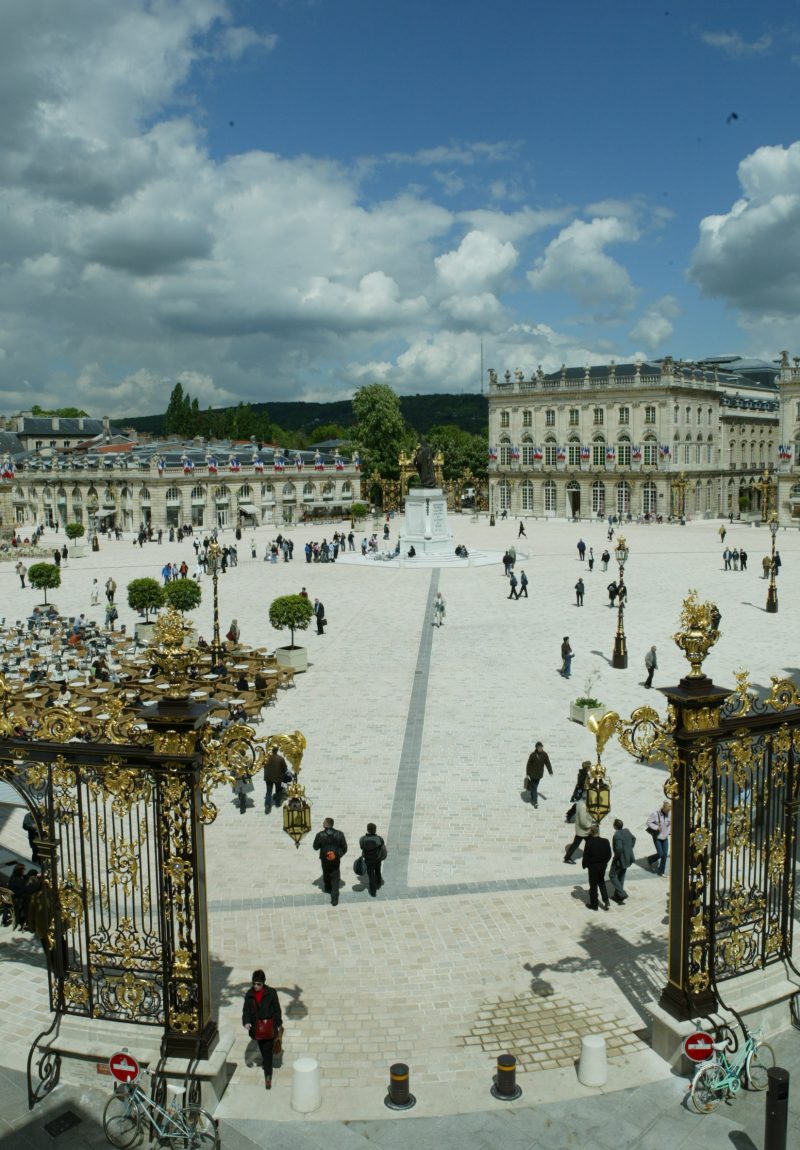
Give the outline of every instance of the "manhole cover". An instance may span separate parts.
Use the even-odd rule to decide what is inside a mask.
[[[44,1124],[44,1129],[54,1138],[80,1123],[82,1119],[72,1111],[68,1110]]]

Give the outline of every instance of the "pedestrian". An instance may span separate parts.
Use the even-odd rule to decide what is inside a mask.
[[[738,572],[739,566],[739,562],[740,556],[738,548],[733,551],[731,555],[731,559],[733,564],[733,570]]]
[[[233,618],[228,631],[226,634],[226,639],[235,647],[239,644],[240,636],[240,630],[237,619]]]
[[[520,576],[520,582],[519,597],[525,596],[524,597],[528,598],[528,593],[527,589],[528,585],[528,579],[524,569],[521,569]]]
[[[569,641],[569,637],[565,636],[562,641],[561,650],[562,664],[561,673],[563,677],[569,679],[571,675],[571,664],[573,656],[573,652]]]
[[[588,557],[588,567],[590,572],[594,571],[593,570],[595,560],[592,547],[590,547]]]
[[[725,538],[727,532],[724,524],[721,524],[719,528],[719,534],[721,543],[724,545]]]
[[[20,579],[21,587],[24,589],[26,585],[25,580],[27,573],[27,568],[21,559],[17,563],[15,569]]]
[[[602,570],[603,572],[607,571],[608,565],[610,561],[610,553],[606,548],[601,555]]]
[[[565,822],[570,823],[574,822],[576,817],[576,804],[583,794],[592,764],[590,760],[584,760],[581,765],[577,773],[576,781],[570,801],[572,805],[565,814]]]
[[[36,841],[40,834],[38,826],[34,817],[30,811],[27,811],[23,819],[23,829],[26,831],[31,852],[31,858],[34,863],[38,863],[38,851]]]
[[[575,586],[576,598],[576,604],[579,608],[583,606],[583,602],[585,587],[582,578],[579,578]]]
[[[518,533],[518,538],[524,537],[527,538],[527,537],[523,521],[520,519]]]
[[[538,810],[538,787],[546,769],[552,777],[553,773],[549,755],[545,752],[542,741],[537,741],[533,752],[529,755],[526,766],[525,788],[529,790],[531,802],[534,808]]]
[[[742,548],[739,553],[740,557],[740,570],[744,572],[747,568],[747,558],[748,560],[747,552]]]
[[[62,559],[65,566],[68,564],[69,552],[66,544],[64,544],[62,548],[61,553]]]
[[[446,612],[446,604],[441,593],[438,591],[433,604],[434,618],[433,622],[435,626],[440,627],[443,625]]]
[[[265,814],[269,814],[273,804],[273,789],[276,804],[280,801],[283,785],[290,771],[286,760],[279,752],[278,745],[272,745],[263,769],[263,775],[266,787],[264,806]]]
[[[95,578],[93,580],[90,597],[90,605],[95,606],[99,605],[100,599],[99,581]]]
[[[507,598],[512,599],[518,599],[519,597],[517,590],[518,581],[516,576],[511,569],[509,576],[510,592]]]
[[[671,824],[671,804],[669,800],[665,800],[660,809],[653,812],[648,818],[646,824],[646,829],[653,839],[655,853],[647,858],[653,872],[663,877],[665,872],[669,851],[669,839]]]
[[[613,541],[614,535],[614,530],[613,526],[610,526],[607,535],[607,541]]]
[[[616,597],[618,593],[618,585],[616,581],[612,579],[612,581],[607,586],[607,590],[609,598],[609,608],[614,608]]]
[[[108,603],[113,604],[117,586],[113,578],[114,577],[109,577],[105,584],[105,592]]]
[[[624,825],[622,819],[616,818],[613,825],[615,829],[612,841],[612,849],[613,857],[609,873],[609,877],[614,889],[613,899],[622,906],[628,895],[624,888],[626,871],[635,862],[634,847],[637,839]]]
[[[272,1086],[274,1041],[280,1034],[282,1027],[282,1014],[277,991],[266,984],[266,977],[263,970],[258,969],[253,972],[251,984],[244,998],[242,1017],[242,1023],[248,1030],[249,1036],[257,1042],[261,1055],[266,1090],[270,1090]]]
[[[763,579],[768,579],[770,575],[771,565],[771,559],[769,555],[765,555],[762,559],[762,565]]]
[[[358,841],[366,866],[369,895],[376,898],[377,891],[383,884],[381,872],[381,863],[387,858],[387,851],[384,839],[376,833],[376,824],[369,822],[367,826],[367,834]]]
[[[584,561],[586,549],[586,545],[582,538],[578,540],[577,548],[578,552],[580,561]]]
[[[113,631],[115,622],[118,617],[118,611],[113,601],[109,601],[106,606],[105,613],[105,617],[106,625],[109,631]]]
[[[61,554],[60,549],[56,548],[53,556],[55,565],[60,568],[61,564]]]
[[[618,584],[617,595],[618,603],[619,607],[624,609],[627,603],[627,588],[622,579],[621,578]]]
[[[723,554],[724,570],[731,570],[731,565],[732,551],[728,548],[724,549]]]
[[[316,618],[317,628],[317,634],[320,636],[324,635],[324,629],[327,621],[325,617],[324,606],[318,598],[315,598],[314,603],[314,614]]]
[[[776,549],[774,560],[772,567],[775,577],[777,578],[779,574],[779,570],[782,565],[782,563],[779,552]]]
[[[575,828],[575,835],[572,843],[568,845],[565,854],[564,862],[575,866],[573,855],[580,847],[588,835],[593,822],[589,814],[584,790],[576,803]]]
[[[606,868],[612,856],[611,845],[608,840],[600,836],[600,828],[597,823],[593,823],[590,828],[589,834],[585,843],[582,867],[588,871],[589,885],[589,898],[588,909],[598,910],[598,890],[605,911],[609,910],[610,906],[605,881]]]
[[[317,833],[313,841],[313,849],[318,851],[321,864],[323,885],[324,891],[330,894],[331,905],[338,905],[340,881],[340,865],[341,859],[347,852],[347,844],[344,834],[334,828],[334,819],[326,818],[323,822],[323,829]]]
[[[652,687],[654,672],[657,668],[656,646],[652,645],[648,652],[646,653],[644,661],[647,672],[647,677],[644,686],[648,689]]]

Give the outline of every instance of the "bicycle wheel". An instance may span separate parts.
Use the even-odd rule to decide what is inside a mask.
[[[745,1066],[745,1080],[748,1088],[757,1091],[765,1091],[768,1085],[768,1070],[775,1066],[775,1055],[771,1047],[765,1043],[759,1043],[757,1049],[748,1055]]]
[[[107,1101],[103,1114],[103,1127],[106,1138],[114,1146],[122,1150],[126,1150],[140,1140],[142,1132],[141,1127],[141,1117],[138,1107],[131,1098],[115,1094]]]
[[[211,1115],[201,1107],[195,1106],[187,1106],[182,1109],[178,1116],[178,1121],[185,1131],[185,1144],[186,1150],[219,1150],[219,1134],[217,1126]]]
[[[722,1103],[725,1093],[724,1083],[727,1077],[722,1067],[715,1062],[698,1070],[692,1082],[690,1090],[692,1105],[699,1114],[706,1114],[715,1111]]]

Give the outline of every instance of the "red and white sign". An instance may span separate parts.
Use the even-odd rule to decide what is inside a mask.
[[[704,1062],[714,1056],[714,1050],[712,1037],[705,1033],[697,1031],[691,1034],[685,1039],[683,1048],[686,1056],[692,1061],[698,1063]]]
[[[126,1084],[136,1080],[140,1073],[140,1068],[138,1062],[133,1056],[126,1052],[118,1052],[113,1054],[109,1061],[109,1068],[111,1073],[116,1080]]]

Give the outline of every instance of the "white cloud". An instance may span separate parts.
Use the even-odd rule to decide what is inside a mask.
[[[754,56],[761,56],[767,53],[772,45],[772,37],[766,33],[754,41],[746,41],[738,31],[708,31],[701,33],[701,39],[709,46],[717,49],[727,56],[733,59],[742,59]]]
[[[457,249],[438,256],[434,262],[440,282],[448,292],[466,292],[473,294],[490,285],[501,281],[513,268],[517,262],[518,254],[513,244],[501,241],[490,234],[473,229],[463,239]]]
[[[220,39],[220,52],[227,60],[238,61],[247,51],[258,50],[264,52],[273,52],[279,38],[273,34],[261,34],[250,28],[241,26],[239,27],[227,27],[222,33]]]
[[[581,305],[594,309],[602,316],[617,318],[634,306],[636,291],[626,269],[606,253],[605,248],[611,244],[636,241],[639,237],[638,227],[630,220],[610,216],[595,218],[588,222],[576,220],[563,229],[549,245],[528,276],[529,282],[538,291],[564,291],[572,294]]]
[[[645,310],[629,334],[632,340],[649,355],[656,354],[672,336],[674,329],[673,320],[680,315],[680,307],[674,296],[666,295]]]

